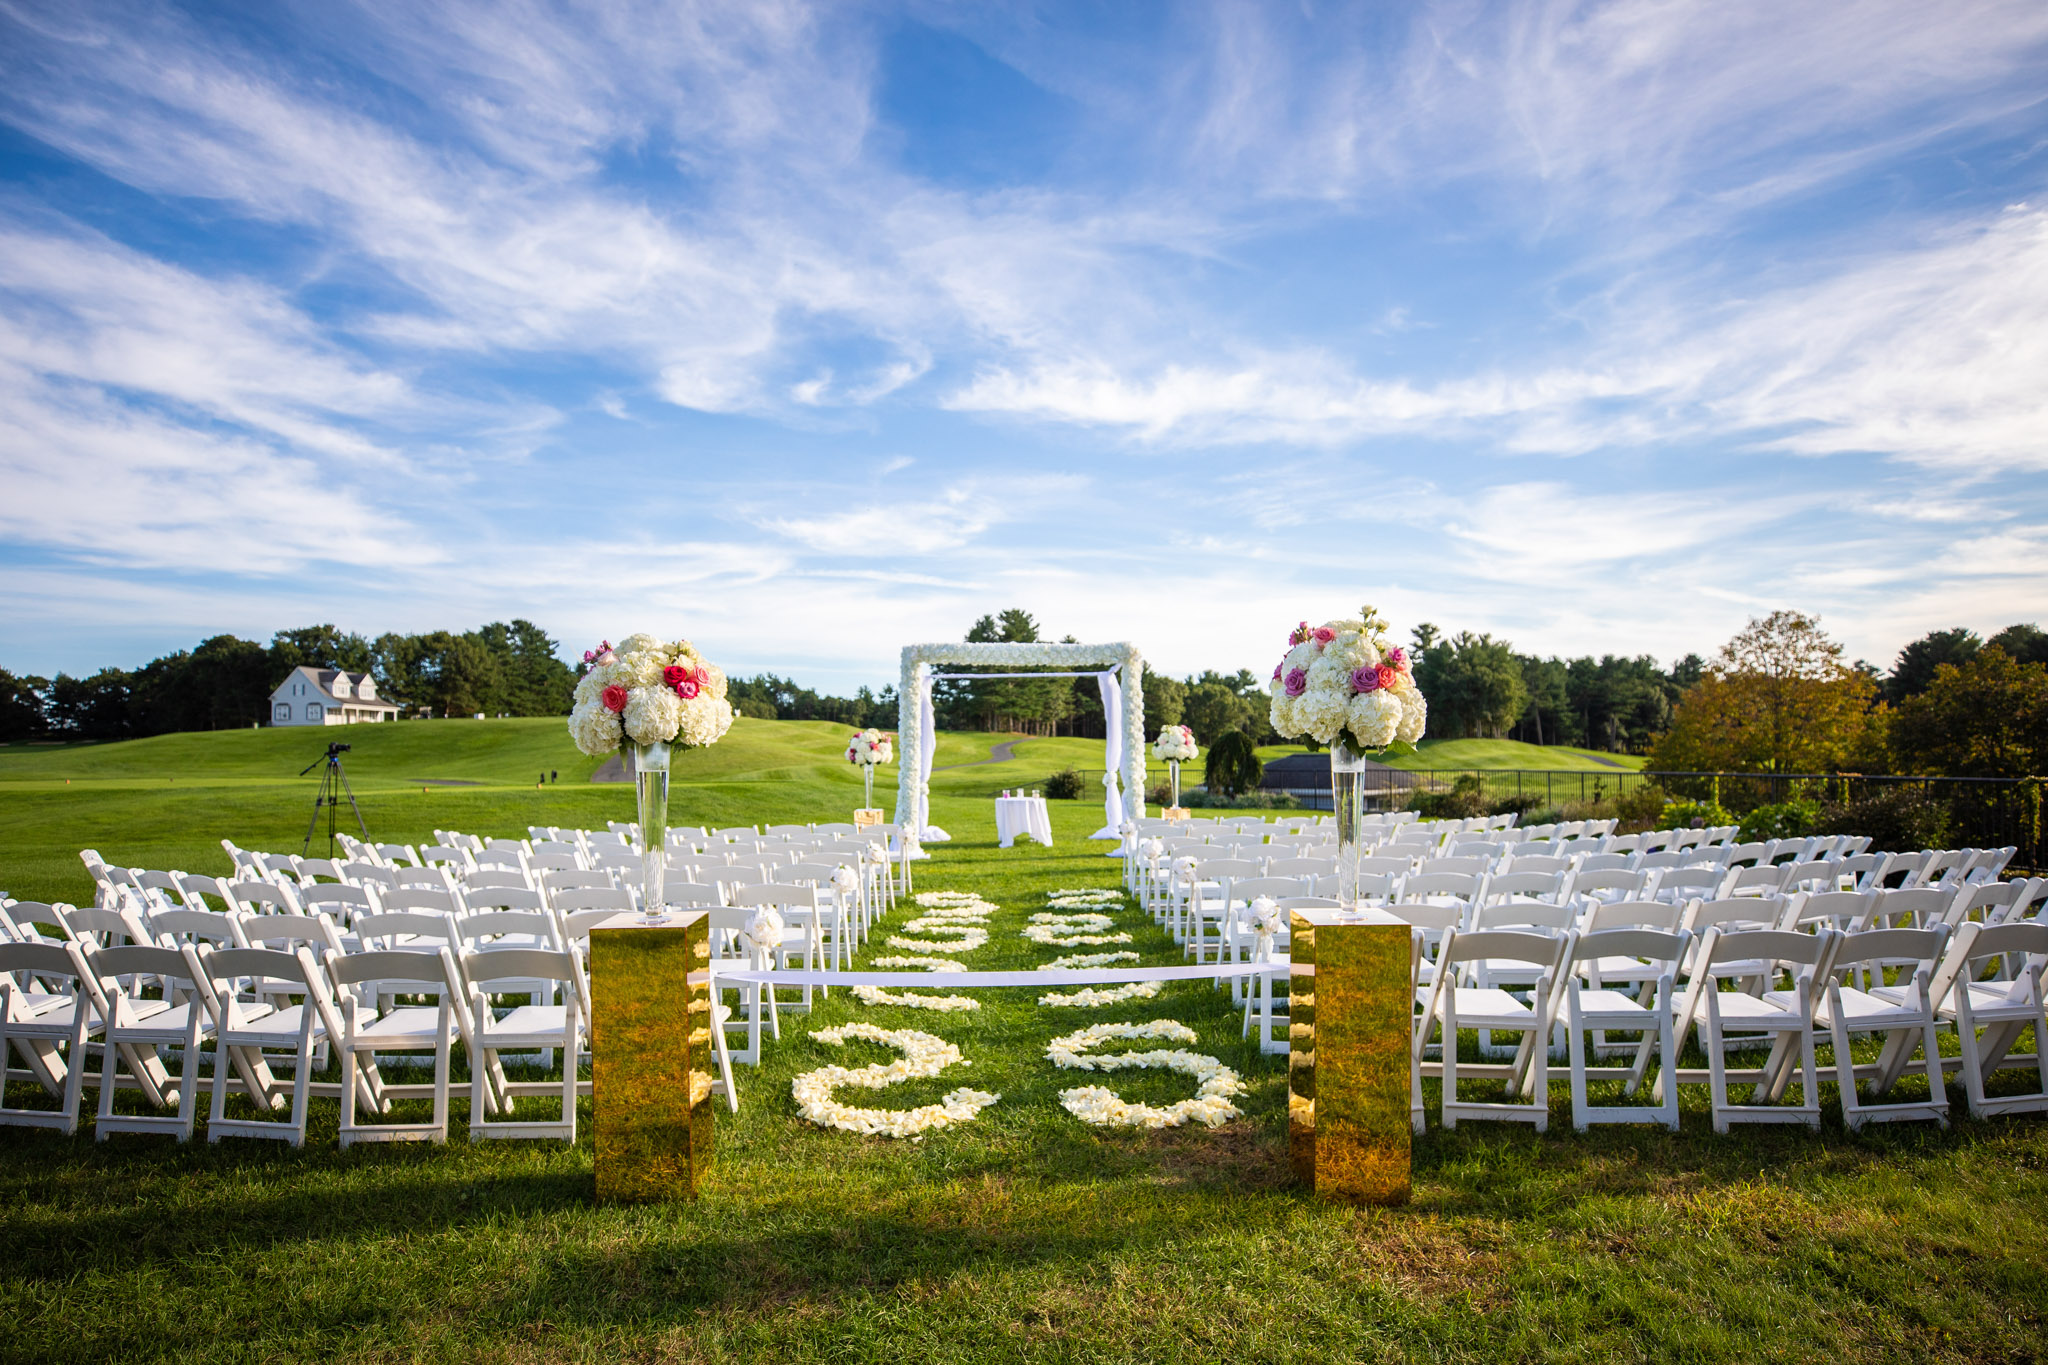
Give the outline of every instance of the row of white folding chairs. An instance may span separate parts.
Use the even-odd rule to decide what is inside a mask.
[[[199,936],[154,942],[133,922],[124,927],[83,925],[72,936],[0,942],[0,1058],[10,1063],[0,1081],[0,1122],[75,1131],[83,1085],[99,1086],[98,1137],[124,1131],[194,1134],[202,1061],[213,1065],[209,1137],[274,1137],[303,1144],[309,1098],[323,1093],[341,1100],[340,1143],[422,1137],[446,1140],[451,1046],[460,1040],[471,1058],[471,1137],[555,1137],[574,1142],[578,1058],[588,1017],[586,980],[576,953],[564,947],[461,947],[442,942],[344,952],[315,930],[297,938],[225,943]],[[562,1075],[557,1081],[511,1081],[501,1056],[557,1051]],[[431,1053],[433,1081],[423,1085],[392,1084],[381,1072],[399,1054]],[[392,1099],[431,1097],[432,1122],[393,1125],[360,1116],[388,1114]],[[4,1084],[34,1080],[59,1102],[56,1110],[7,1108]],[[538,1123],[509,1117],[519,1096],[559,1093],[560,1117]],[[285,1119],[227,1119],[224,1109],[230,1090],[240,1088],[261,1115],[287,1111]],[[135,1088],[155,1114],[114,1114],[117,1088]],[[340,1082],[313,1082],[331,1049],[342,1054]],[[529,995],[524,1005],[503,1009],[492,1004],[491,988]],[[174,1081],[163,1062],[174,1049],[182,1069]],[[290,1060],[289,1093],[272,1066]],[[70,911],[74,921],[110,913],[93,908]],[[93,1050],[103,1059],[98,1074],[84,1065]],[[532,989],[538,981],[554,988],[544,1000]],[[274,929],[276,917],[261,917],[259,928]]]

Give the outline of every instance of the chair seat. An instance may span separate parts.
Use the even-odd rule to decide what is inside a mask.
[[[31,1018],[7,1021],[0,1029],[11,1037],[32,1037],[67,1038],[72,1034],[76,1020],[77,1002],[67,997],[54,997],[55,1002],[44,1007]],[[90,1017],[87,1025],[89,1034],[96,1035],[101,1031],[103,1024],[87,1003],[85,1007]]]
[[[1630,993],[1604,988],[1583,988],[1576,994],[1581,1015],[1591,1020],[1594,1016],[1607,1017],[1622,1017],[1641,1020],[1654,1020],[1654,1011],[1638,1002]]]
[[[1841,1005],[1840,1021],[1847,1029],[1878,1029],[1919,1024],[1926,1012],[1917,1006],[1910,1006],[1898,1000],[1881,998],[1875,991],[1869,993],[1845,986],[1837,989]],[[1816,1021],[1823,1024],[1834,1023],[1835,1017],[1829,995],[1824,992],[1816,1002]],[[1882,988],[1896,992],[1899,988]]]
[[[443,1034],[439,1021],[441,1011],[434,1007],[403,1007],[391,1011],[366,1025],[360,1026],[355,1033],[355,1045],[359,1049],[374,1045],[390,1048],[432,1048],[437,1046]],[[448,1030],[453,1031],[452,1020]]]
[[[237,1027],[223,1032],[219,1040],[229,1045],[246,1045],[264,1047],[294,1046],[301,1028],[305,1012],[304,1005],[276,1009],[245,1005],[241,1006],[244,1021]],[[319,1022],[316,1010],[312,1036],[317,1040],[325,1037],[325,1027]],[[268,1013],[257,1013],[267,1009]]]
[[[1715,992],[1715,998],[1723,1025],[1732,1028],[1797,1029],[1801,1026],[1796,997],[1791,992],[1772,991],[1759,998],[1740,992]],[[1704,1021],[1708,1004],[1704,997],[1700,1002],[1698,1018]]]
[[[1648,963],[1629,957],[1608,957],[1578,962],[1577,969],[1580,974],[1589,978],[1596,975],[1604,981],[1640,982],[1656,980],[1670,968],[1662,964]]]
[[[1455,990],[1457,1021],[1461,1027],[1519,1029],[1535,1018],[1534,1010],[1506,990],[1483,987],[1459,987]],[[1448,992],[1444,998],[1447,1005],[1451,999]]]
[[[2040,1008],[2023,994],[2017,1001],[2010,994],[2016,982],[1970,982],[1961,984],[1959,988],[1968,989],[1970,1009],[1978,1024],[2001,1022],[2022,1022],[2034,1020]],[[1941,1017],[1953,1019],[1956,1012],[1953,1003],[1945,1004],[1940,1011]]]
[[[121,1008],[125,1017],[116,1030],[121,1041],[135,1043],[181,1043],[192,1023],[193,1011],[198,1010],[201,1016],[200,1032],[202,1036],[211,1036],[211,1021],[204,1018],[205,1010],[195,1002],[167,1006],[163,1001],[130,1001],[128,1004],[159,1007],[149,1010],[138,1023],[125,1003]]]
[[[500,1019],[481,1021],[478,1029],[480,1045],[491,1048],[522,1046],[551,1046],[560,1044],[567,1025],[567,1009],[559,1005],[529,1005],[514,1008]]]

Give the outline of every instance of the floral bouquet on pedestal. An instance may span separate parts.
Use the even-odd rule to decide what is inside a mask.
[[[1386,636],[1387,623],[1368,605],[1357,618],[1336,619],[1316,628],[1303,621],[1289,636],[1289,652],[1275,669],[1271,685],[1271,721],[1276,732],[1284,738],[1308,738],[1330,747],[1333,801],[1339,836],[1339,899],[1347,910],[1356,902],[1358,830],[1363,814],[1361,780],[1369,751],[1385,756],[1409,753],[1426,728],[1427,703],[1413,680],[1412,664],[1403,648],[1390,644]]]
[[[634,766],[643,859],[642,913],[655,920],[664,914],[665,836],[671,749],[705,747],[720,740],[733,723],[725,675],[686,641],[665,642],[637,633],[615,647],[608,641],[583,655],[585,671],[576,688],[568,726],[579,751],[594,757],[609,754],[630,742]]]
[[[1162,727],[1153,745],[1154,757],[1168,763],[1170,776],[1170,798],[1167,818],[1186,817],[1180,805],[1180,763],[1195,759],[1200,752],[1193,731],[1185,725],[1170,725]]]
[[[872,785],[875,766],[893,761],[891,737],[875,728],[868,728],[852,736],[845,754],[847,761],[858,766],[862,772],[864,783],[864,811],[873,811]]]

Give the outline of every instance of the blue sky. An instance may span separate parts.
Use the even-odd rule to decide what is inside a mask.
[[[1795,606],[1880,664],[1928,628],[2048,619],[2048,6],[2018,3],[1172,4],[432,3],[0,4],[0,665],[40,673],[133,663],[223,630],[251,636],[322,619],[370,633],[532,617],[574,649],[638,629],[685,632],[733,671],[772,669],[827,688],[891,681],[904,642],[958,637],[981,612],[1021,604],[1057,633],[1134,641],[1169,671],[1268,666],[1289,624],[1374,603],[1396,622],[1493,631],[1539,653],[1708,653],[1754,614]]]

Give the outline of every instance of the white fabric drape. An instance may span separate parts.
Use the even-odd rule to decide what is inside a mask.
[[[1106,747],[1103,783],[1105,790],[1105,827],[1091,835],[1091,839],[1121,840],[1120,827],[1124,820],[1125,800],[1120,790],[1118,775],[1122,765],[1123,752],[1122,698],[1117,668],[1097,674],[1105,725]]]
[[[932,686],[928,680],[920,695],[919,755],[921,800],[913,818],[921,825],[920,839],[925,842],[950,842],[950,834],[929,822],[929,786],[936,746],[936,736]]]

